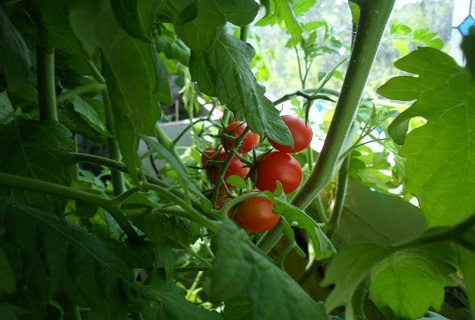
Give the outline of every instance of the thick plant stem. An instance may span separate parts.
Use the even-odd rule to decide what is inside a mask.
[[[39,46],[37,48],[37,77],[39,110],[40,120],[51,120],[58,121],[58,117],[56,105],[55,79],[54,72],[54,49],[48,50]]]
[[[318,193],[330,182],[334,175],[334,170],[355,115],[384,30],[394,4],[395,0],[354,0],[360,7],[360,18],[353,48],[347,72],[327,137],[316,165],[308,179],[292,200],[292,204],[302,209],[306,208]]]

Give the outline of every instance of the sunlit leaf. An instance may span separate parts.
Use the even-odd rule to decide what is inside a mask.
[[[402,70],[419,76],[402,76],[393,78],[380,88],[378,92],[390,99],[409,101],[417,100],[412,106],[397,117],[389,128],[394,130],[405,126],[410,118],[421,116],[427,120],[427,124],[412,131],[403,140],[400,135],[398,141],[404,143],[399,154],[407,159],[406,166],[407,178],[406,191],[415,195],[426,218],[429,226],[453,225],[463,220],[475,211],[475,199],[473,195],[475,191],[475,125],[475,83],[470,74],[456,63],[451,57],[440,51],[430,48],[419,48],[418,50],[399,60],[394,65]]]
[[[211,96],[215,96],[233,112],[237,118],[245,118],[250,129],[261,136],[266,136],[282,144],[290,145],[291,139],[290,132],[282,120],[278,111],[270,100],[264,95],[265,90],[256,80],[249,66],[255,52],[251,46],[223,32],[215,44],[205,53],[192,52],[190,60],[190,71],[193,78],[203,92]]]

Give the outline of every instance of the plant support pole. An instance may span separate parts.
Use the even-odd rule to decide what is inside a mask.
[[[334,175],[334,170],[353,121],[375,57],[379,46],[382,35],[394,5],[395,0],[353,0],[360,8],[360,15],[353,48],[346,75],[330,127],[318,160],[308,179],[292,200],[292,204],[302,209],[306,208],[319,192],[330,182]]]

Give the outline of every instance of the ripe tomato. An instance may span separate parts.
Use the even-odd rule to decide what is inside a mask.
[[[280,218],[280,215],[273,213],[274,206],[273,202],[267,199],[259,197],[252,197],[241,202],[237,208],[237,210],[231,210],[230,215],[235,223],[243,229],[253,232],[263,232],[272,229],[276,225]]]
[[[237,150],[238,153],[242,154],[247,153],[253,149],[257,145],[259,141],[259,135],[250,131],[248,131],[242,141]],[[240,136],[244,131],[247,127],[247,123],[240,121],[235,121],[228,125],[223,132],[224,133],[231,136],[236,138]],[[222,135],[221,141],[227,153],[233,148],[234,144],[233,140]]]
[[[288,154],[280,151],[274,151],[264,156],[266,157],[260,160],[257,167],[257,171],[255,179],[255,184],[258,189],[262,191],[267,190],[274,192],[277,186],[276,181],[280,181],[283,187],[284,192],[287,194],[298,188],[302,180],[303,174],[300,163],[294,158]]]
[[[218,161],[222,162],[226,160],[228,156],[221,147],[217,152],[211,147],[207,147],[203,152],[202,158],[201,158],[203,166],[206,168],[206,172],[207,176],[212,183],[216,184],[223,167],[221,163],[209,163],[210,160]],[[245,179],[250,169],[241,162],[237,156],[233,156],[233,157],[224,175],[224,179],[225,179],[232,175],[237,175]],[[227,186],[230,187],[230,185]]]
[[[288,127],[290,131],[293,138],[294,144],[293,148],[289,146],[282,145],[268,138],[269,143],[276,149],[283,152],[290,153],[295,153],[303,150],[307,148],[310,144],[312,140],[313,136],[313,132],[311,127],[306,123],[304,119],[298,117],[293,115],[285,115],[281,117],[285,123]]]

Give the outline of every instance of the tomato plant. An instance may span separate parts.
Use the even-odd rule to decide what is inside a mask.
[[[253,232],[264,232],[273,228],[278,222],[281,215],[273,213],[274,205],[271,200],[256,196],[247,199],[240,203],[236,209],[231,210],[229,214],[237,225],[246,230]]]
[[[212,183],[216,184],[221,174],[224,169],[224,163],[229,156],[231,159],[229,162],[223,175],[224,180],[233,175],[239,176],[244,179],[246,178],[251,168],[246,167],[244,163],[240,161],[237,156],[230,156],[221,148],[216,151],[213,147],[209,147],[204,150],[202,157],[202,163],[206,171],[207,176]]]
[[[313,131],[310,124],[306,123],[305,120],[294,115],[283,115],[282,118],[284,122],[290,130],[293,140],[294,144],[293,148],[289,146],[280,144],[276,142],[269,138],[269,143],[276,149],[283,152],[290,153],[296,153],[301,151],[309,147],[313,137]]]
[[[470,319],[475,306],[474,239],[475,215],[474,113],[473,34],[464,36],[468,67],[458,66],[432,33],[393,22],[387,26],[395,0],[349,0],[346,19],[337,27],[346,27],[347,35],[334,29],[325,15],[326,6],[314,0],[159,1],[147,0],[23,0],[0,2],[0,314],[3,319],[41,320],[46,319],[182,319],[204,320],[233,319]],[[399,74],[378,88],[367,81],[372,68],[395,38],[397,49],[419,48],[396,61],[390,72]],[[270,30],[278,44],[264,50],[264,39],[256,30]],[[285,78],[274,77],[274,66],[288,73]],[[302,118],[316,124],[313,136]],[[284,108],[301,117],[280,116]],[[267,90],[278,82],[281,90]],[[296,56],[287,60],[282,50]],[[308,148],[312,135],[317,143]],[[279,180],[285,194],[276,189]]]
[[[278,180],[282,185],[283,191],[287,194],[292,192],[298,188],[302,181],[303,173],[302,168],[299,162],[289,154],[279,151],[274,151],[260,157],[256,169],[255,178],[255,185],[260,190],[264,190],[275,191]]]
[[[233,147],[235,143],[234,141],[242,134],[243,134],[247,127],[247,123],[240,121],[235,121],[228,125],[225,130],[221,134],[221,141],[226,151],[230,151]],[[251,131],[247,131],[236,151],[241,154],[249,152],[255,148],[259,142],[259,136]]]

